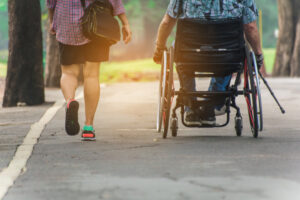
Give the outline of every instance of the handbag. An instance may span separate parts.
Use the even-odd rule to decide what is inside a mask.
[[[121,38],[120,27],[118,21],[114,18],[113,13],[113,8],[111,4],[108,0],[96,0],[92,3],[85,9],[85,0],[81,0],[81,4],[85,13],[81,19],[81,26],[83,35],[87,38],[93,41],[101,40],[105,39],[110,45],[116,44]]]

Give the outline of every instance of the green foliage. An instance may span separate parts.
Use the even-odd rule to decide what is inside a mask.
[[[277,0],[256,0],[257,4],[257,7],[262,11],[263,27],[263,44],[265,48],[272,48],[276,47],[276,42],[277,40],[274,33],[277,28],[278,30],[278,17]]]
[[[9,0],[1,0],[0,3],[0,12],[7,12],[7,1]]]
[[[8,24],[7,7],[7,0],[1,0],[0,3],[0,49],[5,49],[7,48],[8,36]]]
[[[149,0],[148,3],[148,8],[151,9],[155,9],[156,4],[154,0]]]
[[[130,16],[130,18],[138,18],[141,14],[141,8],[140,1],[138,0],[132,0],[128,1],[125,5],[125,8],[128,16]]]
[[[274,62],[275,64],[276,49],[274,48],[268,48],[263,50],[265,58],[265,65],[267,73],[270,73],[271,74],[273,70]]]
[[[145,23],[144,25],[145,20],[150,21],[150,25],[154,27],[149,31],[156,31],[158,25],[161,19],[165,13],[169,2],[169,0],[123,0],[125,6],[126,12],[130,20],[131,26],[133,30],[134,35],[134,39],[139,39],[139,42],[143,40],[145,35]],[[262,10],[263,16],[263,42],[265,48],[274,48],[276,45],[276,39],[274,36],[274,30],[278,27],[277,4],[277,0],[256,0],[258,8]],[[0,0],[0,49],[7,49],[8,43],[8,17],[7,4],[8,0]],[[47,16],[47,11],[45,3],[45,0],[40,0],[42,11],[42,18],[44,22],[46,22]],[[174,38],[174,35],[170,36]],[[43,24],[43,28],[45,27]],[[171,41],[172,39],[168,40]]]

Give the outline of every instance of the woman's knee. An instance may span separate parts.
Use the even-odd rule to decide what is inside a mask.
[[[84,78],[99,78],[99,71],[100,63],[95,63],[87,62],[83,69],[83,72]]]
[[[61,70],[62,68],[62,74],[64,75],[68,75],[78,77],[80,72],[80,65],[72,65],[66,66],[62,65]]]

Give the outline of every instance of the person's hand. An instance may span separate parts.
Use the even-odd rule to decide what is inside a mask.
[[[49,33],[52,35],[56,35],[56,33],[53,27],[53,23],[49,23]]]
[[[132,36],[132,32],[131,32],[129,24],[125,24],[125,26],[124,24],[122,28],[123,40],[125,44],[128,44],[131,40]]]
[[[264,58],[263,54],[259,54],[261,55],[255,55],[258,69],[263,77],[267,77],[267,73],[265,67]]]
[[[265,64],[263,62],[263,65],[259,68],[261,69],[259,69],[262,76],[264,77],[268,77],[268,75],[265,68]]]
[[[166,47],[162,47],[156,46],[154,53],[153,60],[155,63],[159,64],[161,63],[164,50],[168,49]]]

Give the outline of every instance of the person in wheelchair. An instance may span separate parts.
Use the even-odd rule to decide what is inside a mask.
[[[238,18],[242,19],[244,26],[245,37],[255,53],[258,66],[261,70],[261,74],[265,75],[264,59],[259,34],[256,21],[258,14],[255,2],[254,0],[170,0],[170,2],[165,15],[163,18],[159,27],[155,50],[153,60],[157,63],[161,62],[163,52],[166,48],[166,43],[168,38],[177,22],[177,19],[199,19],[207,21],[219,19],[227,19]],[[215,116],[225,114],[225,100],[223,105],[206,106],[198,108],[185,107],[185,122],[189,125],[215,125],[216,121]],[[223,77],[213,77],[210,82],[209,91],[225,91],[230,83],[231,75]],[[177,70],[181,86],[188,91],[195,91],[196,89],[195,79],[191,78]]]

